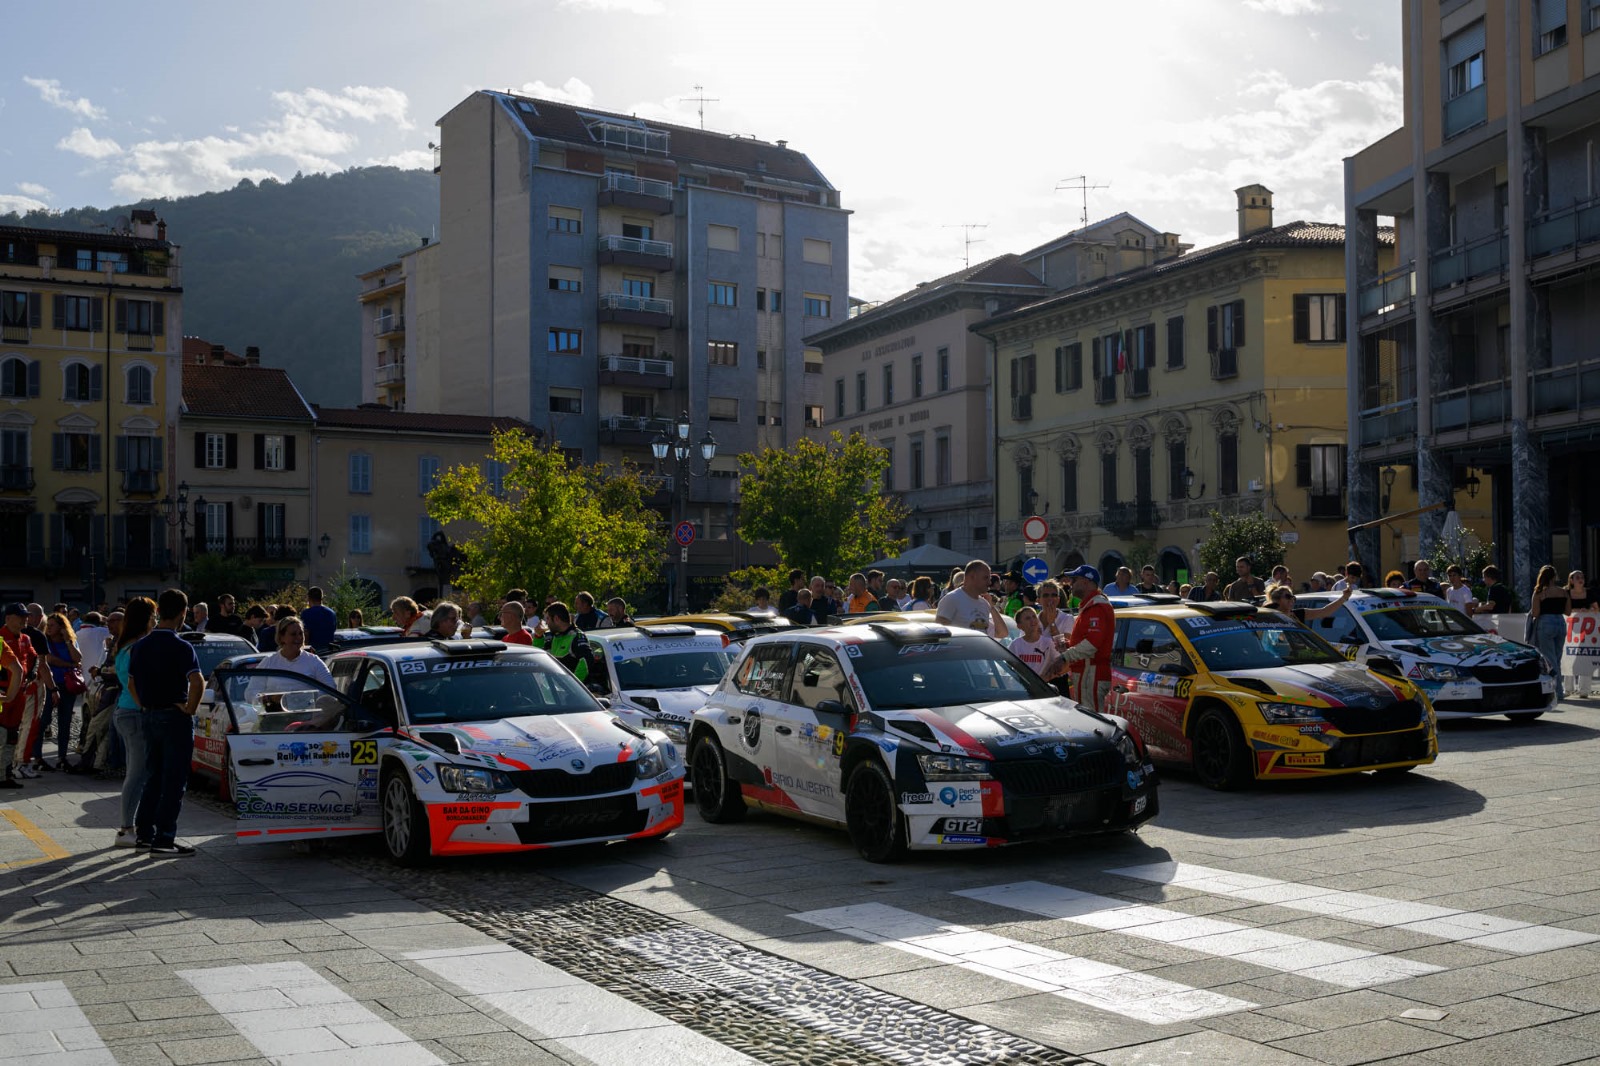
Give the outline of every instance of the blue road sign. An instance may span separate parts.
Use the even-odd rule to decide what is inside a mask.
[[[1049,575],[1049,567],[1043,558],[1034,557],[1026,560],[1021,569],[1024,579],[1031,584],[1037,584],[1047,579]]]

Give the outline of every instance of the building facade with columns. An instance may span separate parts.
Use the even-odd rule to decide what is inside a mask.
[[[1356,522],[1380,517],[1383,470],[1410,467],[1422,505],[1446,505],[1463,485],[1491,484],[1486,518],[1463,523],[1484,542],[1492,541],[1517,595],[1526,598],[1539,565],[1553,563],[1561,573],[1600,561],[1600,506],[1583,475],[1600,457],[1600,203],[1600,7],[1588,0],[1408,0],[1400,6],[1404,44],[1405,125],[1346,161],[1347,284],[1356,297],[1348,304],[1351,515]],[[1444,506],[1413,522],[1423,553],[1443,532]],[[1379,253],[1378,226],[1394,219],[1399,265],[1386,269]],[[1381,549],[1371,533],[1362,535],[1363,555]]]

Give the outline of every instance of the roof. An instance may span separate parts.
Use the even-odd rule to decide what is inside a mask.
[[[1067,232],[1035,246],[1020,254],[1021,258],[1025,260],[1073,242],[1083,240],[1094,240],[1107,241],[1123,230],[1107,228],[1119,222],[1135,224],[1134,228],[1142,228],[1156,234],[1162,232],[1128,212],[1124,211]],[[1096,232],[1103,232],[1107,236],[1097,237]]]
[[[1018,255],[1007,253],[933,280],[919,283],[912,289],[873,305],[869,305],[842,323],[805,338],[808,343],[845,337],[857,329],[880,321],[920,302],[966,286],[980,286],[1000,289],[1026,299],[1027,293],[1016,293],[1016,289],[1049,291],[1039,278],[1026,268]]]
[[[218,346],[203,338],[192,336],[183,336],[182,362],[189,365],[207,363],[211,361],[213,348]],[[246,364],[245,358],[223,347],[223,363],[239,367]]]
[[[201,365],[185,362],[182,368],[183,413],[190,416],[270,420],[312,421],[314,414],[284,369],[279,368],[209,364]]]
[[[173,246],[169,241],[152,238],[145,238],[99,231],[37,228],[12,225],[0,225],[0,237],[32,242],[63,243],[101,248],[116,248],[170,251]]]
[[[670,133],[668,150],[662,157],[711,167],[743,171],[755,175],[833,188],[804,153],[753,138],[714,132],[589,108],[511,94],[492,94],[513,101],[529,100],[535,110],[530,112],[517,105],[510,108],[533,136],[600,148],[605,147],[591,135],[585,117],[615,119],[626,124]]]
[[[487,436],[496,431],[520,429],[538,436],[538,429],[515,417],[443,413],[432,413],[392,410],[379,405],[351,408],[337,408],[315,407],[315,416],[320,426],[325,427],[401,432],[413,432],[480,435]]]

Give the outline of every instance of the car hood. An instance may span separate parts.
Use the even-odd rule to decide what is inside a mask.
[[[570,770],[575,759],[588,764],[627,761],[642,739],[606,710],[547,716],[535,716],[415,728],[409,734],[463,760],[488,763],[504,769],[525,770],[558,767]]]
[[[623,697],[645,714],[670,721],[686,723],[692,719],[695,712],[704,706],[716,690],[715,684],[669,689],[624,690]],[[659,713],[637,703],[637,696],[653,700],[658,704]]]
[[[1531,646],[1506,639],[1494,634],[1464,634],[1445,637],[1407,639],[1391,642],[1384,646],[1427,659],[1469,666],[1507,666],[1522,663],[1537,657],[1539,652]]]
[[[1309,664],[1247,670],[1217,671],[1213,673],[1238,688],[1268,699],[1283,699],[1295,702],[1313,700],[1332,706],[1376,709],[1390,705],[1407,696],[1392,684],[1362,667],[1352,664]]]
[[[888,728],[927,742],[911,719],[931,730],[935,737],[934,749],[980,756],[992,755],[998,758],[1026,757],[1028,748],[1068,743],[1078,747],[1111,743],[1119,725],[1092,717],[1064,698],[1035,700],[966,704],[906,712],[889,712],[883,715]],[[912,728],[896,728],[897,719]]]

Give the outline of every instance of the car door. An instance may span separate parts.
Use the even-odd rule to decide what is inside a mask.
[[[737,666],[730,681],[733,691],[715,699],[724,709],[720,722],[713,718],[719,739],[728,755],[730,771],[752,797],[783,806],[782,795],[773,788],[773,774],[779,770],[776,725],[783,724],[781,716],[795,649],[793,642],[782,641],[753,647]]]
[[[837,734],[845,725],[836,708],[844,705],[847,714],[856,709],[844,668],[834,648],[803,642],[797,649],[788,696],[782,706],[779,720],[774,724],[779,760],[774,779],[793,799],[802,812],[843,822],[844,808],[837,753]]]
[[[1188,745],[1182,728],[1194,681],[1194,666],[1166,620],[1133,618],[1122,620],[1113,656],[1116,704],[1114,710],[1127,718],[1153,753],[1164,759],[1183,760],[1188,757]]]
[[[1303,622],[1308,628],[1341,651],[1347,658],[1359,659],[1369,642],[1367,636],[1350,607],[1345,605],[1331,615]]]
[[[250,843],[377,832],[380,828],[377,783],[380,744],[386,739],[373,735],[370,715],[363,713],[361,704],[342,693],[288,670],[218,669],[212,682],[238,732],[230,737],[229,754],[237,816],[236,839]]]

